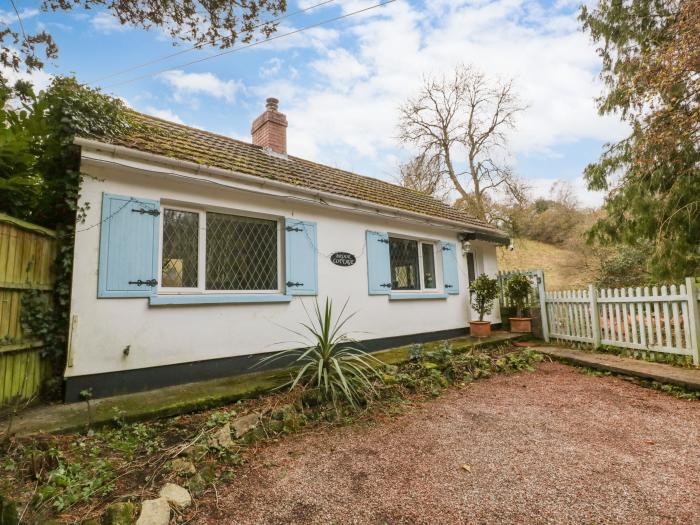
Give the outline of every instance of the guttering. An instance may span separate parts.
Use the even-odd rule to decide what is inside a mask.
[[[257,186],[274,188],[284,191],[312,196],[321,199],[335,200],[372,211],[379,210],[402,216],[445,225],[462,230],[470,229],[487,233],[498,236],[501,232],[490,228],[432,216],[379,204],[370,203],[363,200],[320,190],[315,190],[283,182],[271,180],[256,176],[164,156],[85,138],[77,137],[73,140],[76,145],[100,152],[104,152],[115,157],[125,157],[157,164],[167,165],[197,174],[210,175],[223,177],[253,184]]]
[[[459,236],[460,241],[464,242],[473,241],[471,240],[483,241],[502,245],[507,247],[510,243],[510,238],[497,235],[492,233],[478,232],[471,232],[469,233],[461,233]]]

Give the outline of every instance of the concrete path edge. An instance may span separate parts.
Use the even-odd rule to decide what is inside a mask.
[[[700,369],[688,369],[662,363],[654,363],[631,358],[601,353],[590,352],[562,347],[540,346],[532,349],[565,363],[578,365],[611,372],[617,374],[631,376],[677,386],[693,391],[700,391]]]
[[[116,418],[130,423],[179,415],[226,405],[242,399],[252,398],[270,392],[290,379],[290,368],[257,372],[221,379],[184,384],[136,393],[97,399],[90,402],[91,429],[113,424]],[[9,433],[20,436],[44,433],[66,433],[86,430],[88,425],[88,407],[86,402],[65,404],[43,405],[28,409],[17,416],[13,422]],[[495,345],[508,341],[522,338],[522,334],[512,334],[505,332],[495,332],[491,337],[485,338],[462,337],[450,340],[454,351],[464,351],[471,348]],[[385,364],[396,364],[407,361],[410,355],[410,345],[372,353]],[[0,437],[7,432],[8,421],[3,419],[0,423]],[[426,350],[441,345],[442,340],[424,344]]]

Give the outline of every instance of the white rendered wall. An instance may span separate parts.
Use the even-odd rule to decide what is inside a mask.
[[[214,207],[223,210],[255,212],[315,221],[318,229],[318,284],[320,301],[330,296],[338,308],[349,298],[349,311],[358,312],[348,327],[356,339],[368,339],[461,328],[468,324],[470,313],[467,298],[467,275],[466,260],[461,253],[456,231],[372,215],[351,213],[288,199],[253,194],[115,166],[84,165],[83,171],[91,176],[84,178],[80,204],[90,203],[85,223],[78,225],[75,249],[72,295],[71,338],[66,376],[101,373],[265,352],[298,346],[297,337],[284,328],[298,329],[305,316],[302,303],[312,307],[314,297],[294,297],[290,303],[150,306],[147,298],[120,298],[96,299],[100,227],[86,228],[101,221],[102,192],[142,198],[159,199],[162,203]],[[385,296],[368,296],[365,233],[368,229],[438,241],[457,242],[460,274],[460,295],[450,295],[447,299],[391,301]],[[483,267],[477,266],[477,274],[483,271],[493,275],[497,272],[495,245],[473,243]],[[350,267],[337,267],[325,256],[337,251],[349,252],[357,256],[357,263]],[[441,285],[441,262],[439,252],[436,264]],[[491,317],[492,323],[501,321],[496,311]],[[122,354],[126,346],[130,347],[129,356]]]

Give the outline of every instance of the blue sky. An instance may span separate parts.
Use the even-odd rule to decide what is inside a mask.
[[[18,3],[28,30],[44,26],[52,33],[60,48],[60,58],[33,77],[40,86],[52,74],[74,73],[79,79],[120,97],[137,110],[248,141],[251,121],[263,110],[265,97],[276,96],[289,120],[288,153],[392,181],[399,163],[414,153],[396,141],[397,108],[420,87],[422,75],[447,73],[458,63],[472,64],[494,78],[513,79],[521,99],[528,105],[510,139],[512,164],[517,174],[531,186],[533,195],[547,195],[554,180],[569,180],[584,205],[598,205],[603,197],[586,191],[580,174],[585,165],[598,157],[603,143],[621,138],[626,129],[617,119],[598,117],[593,99],[602,91],[597,75],[601,64],[588,37],[580,32],[576,17],[579,1],[529,2],[518,0],[425,0],[398,0],[390,5],[288,37],[185,67],[186,62],[213,55],[214,49],[192,51],[120,76],[104,77],[188,47],[187,43],[173,47],[171,39],[161,30],[148,31],[122,26],[107,13],[93,10],[56,14],[39,13],[31,2]],[[375,4],[379,0],[337,0],[281,22],[278,35]],[[318,4],[323,0],[291,0],[288,12]],[[13,24],[13,14],[2,10],[0,18]]]

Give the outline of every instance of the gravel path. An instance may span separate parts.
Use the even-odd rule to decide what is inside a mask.
[[[617,523],[644,524],[659,523],[700,524],[700,402],[682,400],[611,377],[589,377],[558,363],[539,364],[537,372],[498,376],[461,390],[452,390],[436,400],[419,404],[400,416],[369,425],[358,425],[289,437],[265,449],[227,487],[219,487],[219,511],[211,505],[207,514],[198,514],[198,523],[358,523],[381,524],[414,523],[437,524],[460,523]]]

